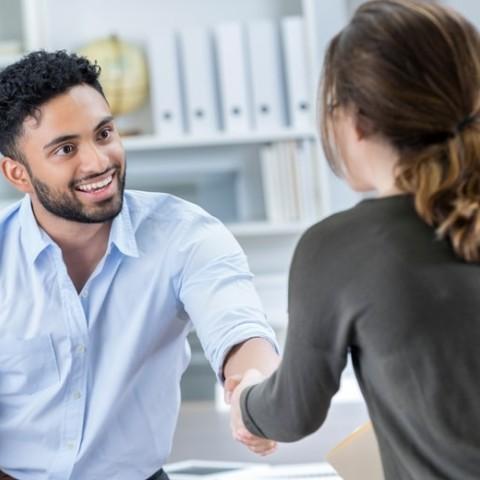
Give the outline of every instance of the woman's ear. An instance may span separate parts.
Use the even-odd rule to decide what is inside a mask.
[[[367,117],[361,111],[357,111],[354,118],[355,126],[355,131],[357,136],[357,140],[362,140],[367,138],[374,134],[375,130],[372,121]]]
[[[1,166],[2,172],[4,176],[10,184],[20,191],[24,193],[28,193],[32,192],[32,186],[29,174],[25,165],[20,162],[9,157],[3,157],[1,160]]]

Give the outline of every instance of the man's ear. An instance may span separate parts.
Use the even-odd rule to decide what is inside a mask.
[[[1,160],[1,166],[2,172],[5,177],[10,184],[12,184],[15,188],[24,193],[29,193],[33,191],[29,175],[26,167],[20,162],[9,157],[3,157]]]

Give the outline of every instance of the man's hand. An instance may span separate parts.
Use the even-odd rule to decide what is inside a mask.
[[[232,375],[225,380],[224,385],[224,398],[225,402],[229,405],[231,404],[231,399],[233,392],[241,382],[243,377],[239,374],[234,374],[236,375]]]
[[[264,456],[273,453],[277,447],[277,443],[271,440],[255,436],[248,431],[243,423],[240,406],[240,397],[243,390],[249,386],[259,383],[266,377],[257,370],[251,369],[246,372],[242,378],[240,375],[233,375],[226,380],[225,385],[225,401],[231,405],[230,419],[230,423],[233,437],[245,445],[254,453]]]

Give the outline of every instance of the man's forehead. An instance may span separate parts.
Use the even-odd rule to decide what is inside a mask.
[[[26,117],[23,123],[25,131],[37,130],[42,127],[60,129],[60,130],[74,128],[88,128],[95,125],[106,117],[111,115],[111,111],[104,97],[96,90],[90,86],[82,85],[71,88],[71,89],[50,99]]]

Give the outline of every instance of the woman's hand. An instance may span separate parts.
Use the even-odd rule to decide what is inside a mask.
[[[249,386],[259,383],[266,377],[257,370],[252,369],[244,373],[243,377],[237,376],[228,378],[225,383],[225,389],[227,393],[226,397],[227,403],[231,404],[230,421],[233,438],[241,442],[254,453],[264,456],[273,453],[277,447],[277,442],[254,435],[247,430],[243,422],[240,405],[240,397],[243,390]]]

